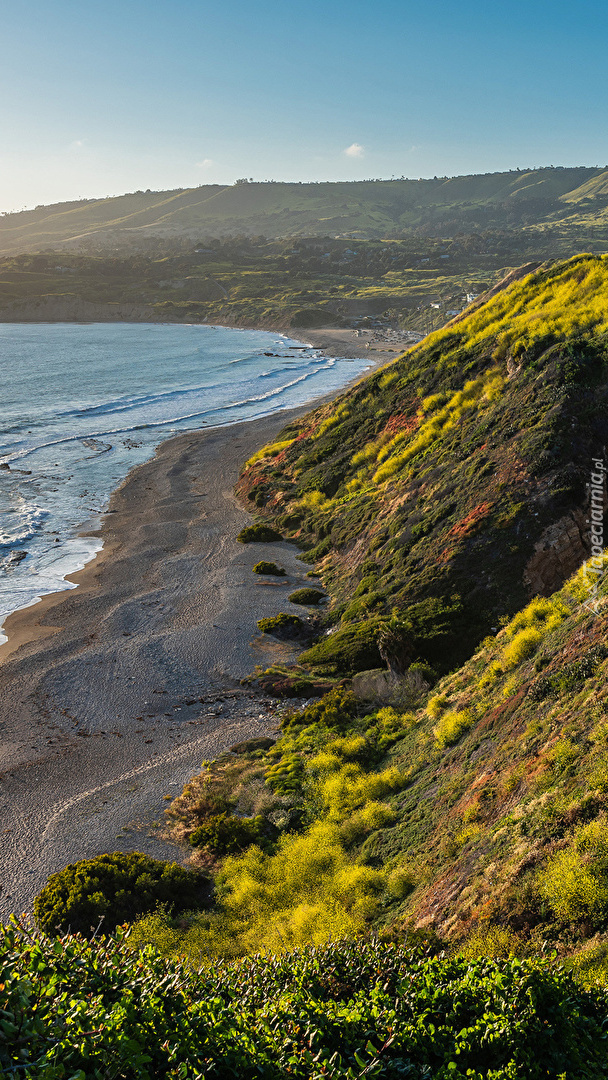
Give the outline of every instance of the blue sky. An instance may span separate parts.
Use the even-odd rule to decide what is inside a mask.
[[[502,3],[390,0],[299,0],[212,0],[98,0],[94,4],[73,0],[0,0],[0,211],[75,198],[98,197],[144,188],[163,189],[209,183],[231,183],[237,178],[296,180],[363,179],[369,177],[454,175],[547,164],[606,164],[608,157],[607,9],[605,3],[518,0]]]

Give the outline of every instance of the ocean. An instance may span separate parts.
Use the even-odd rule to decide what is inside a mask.
[[[0,643],[6,640],[1,628],[8,614],[36,602],[44,594],[75,587],[64,578],[84,566],[102,546],[98,538],[78,534],[95,528],[112,492],[133,467],[150,458],[161,441],[186,430],[229,425],[301,405],[343,386],[371,366],[369,361],[328,358],[312,348],[277,333],[200,325],[100,323],[96,324],[0,324]]]

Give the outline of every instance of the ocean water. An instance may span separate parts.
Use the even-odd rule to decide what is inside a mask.
[[[184,430],[228,425],[300,405],[341,387],[370,367],[369,361],[333,359],[275,332],[192,325],[110,323],[106,324],[0,324],[0,467],[0,499],[0,642],[7,640],[1,629],[7,614],[36,602],[43,594],[74,587],[63,578],[84,566],[102,546],[97,538],[78,535],[106,508],[111,493],[134,466],[151,457],[161,441]]]

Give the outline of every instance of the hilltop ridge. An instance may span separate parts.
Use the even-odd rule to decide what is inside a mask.
[[[557,224],[582,202],[585,210],[602,200],[608,172],[597,167],[550,168],[440,178],[306,183],[237,181],[234,185],[210,185],[159,192],[140,191],[119,196],[53,205],[3,215],[0,219],[0,255],[34,251],[59,246],[83,251],[111,247],[141,247],[150,239],[236,235],[278,237],[312,235],[347,235],[363,239],[406,235],[414,229],[436,236],[490,227],[507,228]]]

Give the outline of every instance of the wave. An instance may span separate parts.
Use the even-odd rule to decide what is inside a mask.
[[[44,520],[48,515],[49,511],[34,505],[25,504],[20,508],[8,512],[16,515],[17,520],[12,528],[5,523],[0,529],[0,548],[11,547],[22,543],[33,537],[42,526]]]
[[[260,402],[282,394],[294,386],[316,376],[318,369],[307,372],[295,379],[259,395],[253,395],[245,399],[175,417],[94,432],[74,434],[17,450],[4,456],[0,464],[10,464],[14,461],[21,460],[40,450],[90,439],[99,439],[139,431],[165,427],[190,420],[199,419],[233,409],[245,407],[249,404]]]

